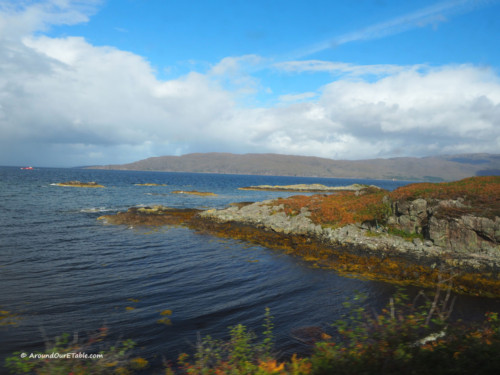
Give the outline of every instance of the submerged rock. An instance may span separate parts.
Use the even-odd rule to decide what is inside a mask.
[[[217,194],[210,192],[189,191],[178,190],[174,191],[171,192],[174,194],[184,194],[202,196],[217,196]]]
[[[166,184],[150,183],[137,183],[133,185],[137,186],[167,186]]]

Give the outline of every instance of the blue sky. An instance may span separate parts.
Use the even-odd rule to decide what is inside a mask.
[[[72,166],[77,165],[125,163],[153,156],[183,154],[193,152],[267,152],[316,156],[338,159],[357,159],[481,152],[500,152],[500,0],[406,1],[376,0],[337,1],[209,0],[58,0],[26,1],[0,0],[0,165]]]

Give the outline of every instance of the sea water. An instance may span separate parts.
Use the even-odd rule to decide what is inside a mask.
[[[45,341],[63,333],[85,335],[104,326],[108,328],[110,346],[118,340],[131,339],[137,343],[134,354],[151,361],[150,371],[160,370],[163,360],[175,360],[180,352],[193,353],[198,337],[209,335],[223,339],[228,337],[228,327],[241,323],[258,333],[262,331],[263,317],[267,306],[274,318],[277,355],[285,357],[295,353],[305,353],[310,348],[293,334],[297,329],[314,326],[328,331],[334,321],[348,312],[342,303],[358,293],[367,295],[366,303],[375,308],[385,305],[395,290],[395,286],[386,283],[343,277],[333,271],[314,268],[304,260],[275,250],[236,240],[218,238],[179,226],[152,228],[107,225],[96,219],[102,215],[123,211],[133,206],[163,205],[178,208],[223,208],[234,202],[247,202],[287,196],[297,193],[241,190],[237,188],[253,185],[279,185],[319,183],[331,186],[359,183],[372,184],[391,190],[409,182],[393,181],[209,174],[38,168],[27,170],[11,167],[0,167],[0,309],[18,315],[15,326],[0,326],[0,371],[6,357],[17,351],[29,353],[43,350]],[[480,318],[485,311],[499,311],[499,300],[458,296],[454,315],[471,319]],[[69,180],[96,181],[106,188],[61,187],[55,184]],[[174,190],[213,192],[216,196],[172,194]],[[161,324],[164,310],[171,310],[170,324]],[[154,183],[160,186],[139,186],[145,183]]]

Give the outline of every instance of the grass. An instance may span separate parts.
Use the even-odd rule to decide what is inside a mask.
[[[419,239],[424,240],[424,236],[422,234],[418,233],[409,233],[403,230],[391,227],[387,227],[388,234],[398,236],[403,238],[408,241],[412,241],[415,239]]]

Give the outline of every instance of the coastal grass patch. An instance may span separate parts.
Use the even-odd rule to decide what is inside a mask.
[[[416,232],[410,233],[409,232],[390,226],[387,227],[387,232],[388,234],[400,237],[408,241],[414,241],[412,240],[417,239],[424,240],[425,239],[423,234],[419,233],[414,233]]]

